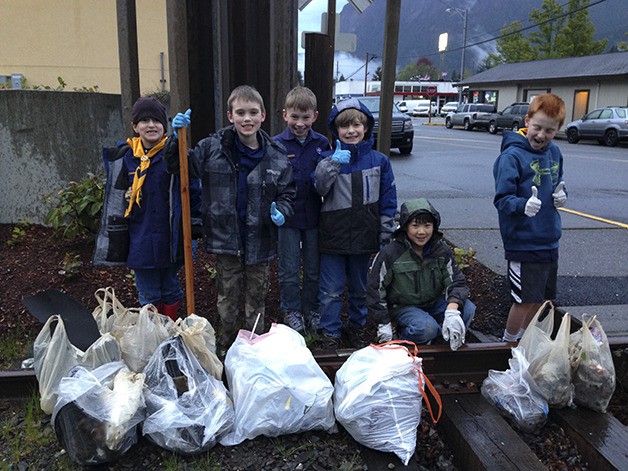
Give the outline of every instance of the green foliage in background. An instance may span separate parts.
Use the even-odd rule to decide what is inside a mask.
[[[95,236],[98,230],[103,203],[105,183],[102,176],[88,173],[87,177],[79,182],[69,182],[67,186],[56,193],[52,193],[46,196],[45,201],[52,207],[45,218],[45,222],[60,232],[65,239],[71,240],[88,236]]]

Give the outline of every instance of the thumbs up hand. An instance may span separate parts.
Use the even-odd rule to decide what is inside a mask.
[[[335,150],[331,157],[332,161],[342,164],[349,163],[351,155],[349,150],[342,150],[340,141],[336,139],[336,145]]]
[[[553,198],[553,203],[556,208],[563,207],[567,199],[567,196],[564,190],[565,182],[561,181],[556,187],[552,194]]]
[[[524,211],[526,216],[530,217],[534,217],[539,211],[541,207],[542,203],[540,199],[538,199],[538,190],[536,186],[531,187],[532,192],[532,196],[527,200]]]

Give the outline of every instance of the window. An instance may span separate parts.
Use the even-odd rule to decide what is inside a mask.
[[[599,119],[611,119],[613,116],[612,110],[610,109],[606,109],[602,111],[599,117]]]

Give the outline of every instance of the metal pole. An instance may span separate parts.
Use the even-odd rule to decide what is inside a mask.
[[[363,95],[366,96],[367,94],[367,88],[368,70],[369,54],[367,51],[366,56],[365,68],[364,85],[364,91]]]
[[[463,22],[463,44],[461,58],[461,74],[460,78],[461,82],[464,78],[465,58],[466,47],[467,41],[467,10],[462,10]],[[458,102],[462,104],[462,94],[463,88],[462,85],[459,89],[459,98]],[[456,10],[459,11],[461,10]]]

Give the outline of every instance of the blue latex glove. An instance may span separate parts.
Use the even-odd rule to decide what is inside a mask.
[[[346,150],[342,150],[340,141],[337,139],[334,153],[332,155],[332,161],[342,164],[349,163],[351,155],[350,151]]]
[[[271,204],[270,213],[271,218],[273,222],[275,225],[280,226],[284,224],[285,222],[285,218],[283,214],[276,208],[276,202],[273,201]]]
[[[181,128],[186,127],[192,122],[190,117],[191,113],[191,109],[189,109],[184,113],[179,113],[172,119],[172,125],[174,134],[178,139],[178,135],[177,131]]]

